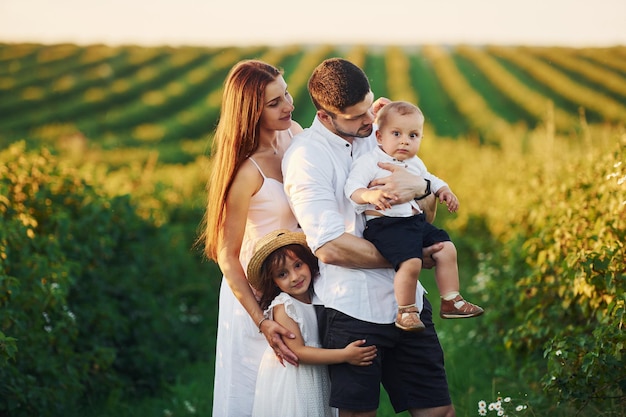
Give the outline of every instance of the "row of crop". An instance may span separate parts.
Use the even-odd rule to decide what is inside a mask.
[[[156,122],[144,124],[137,127],[131,132],[134,137],[145,140],[156,140],[164,142],[174,139],[200,137],[209,133],[217,119],[222,97],[222,81],[229,69],[239,60],[243,59],[258,58],[278,66],[292,57],[299,59],[299,48],[289,47],[268,49],[265,54],[258,56],[261,51],[257,49],[250,49],[242,55],[242,50],[235,49],[216,58],[211,63],[219,77],[213,88],[206,88],[196,104],[171,113]]]
[[[101,131],[116,131],[125,130],[137,125],[157,120],[178,109],[193,107],[195,102],[206,96],[207,91],[211,91],[222,80],[220,71],[226,69],[239,58],[251,54],[248,49],[221,51],[217,56],[205,55],[198,55],[198,59],[193,59],[193,65],[185,65],[183,70],[173,77],[151,89],[142,91],[136,100],[119,105],[107,112],[106,117],[92,122],[97,123]],[[101,101],[107,101],[106,95]],[[91,124],[82,124],[91,127]]]
[[[84,101],[84,92],[92,88],[109,85],[115,80],[123,79],[143,66],[152,65],[159,59],[165,57],[154,50],[145,50],[145,53],[136,54],[123,50],[104,59],[96,59],[92,62],[72,65],[64,61],[64,65],[59,74],[48,78],[42,78],[38,83],[29,83],[26,87],[20,78],[14,90],[5,90],[3,94],[4,98],[0,102],[0,110],[4,113],[5,118],[26,111],[35,111],[53,105],[61,106],[76,101]]]
[[[19,79],[21,73],[12,74],[15,90],[7,88],[0,105],[0,130],[18,132],[53,123],[71,123],[90,136],[119,135],[140,140],[152,140],[180,137],[190,137],[206,131],[210,121],[215,120],[221,82],[228,68],[238,59],[261,56],[259,51],[234,48],[231,54],[228,49],[188,48],[111,48],[100,46],[73,48],[59,46],[55,52],[31,49],[29,53],[23,52],[23,60],[47,57],[48,65],[39,65],[50,74],[57,74],[63,67],[65,75],[58,77],[44,77],[42,83],[25,86],[30,82]],[[506,133],[511,120],[503,118],[503,109],[487,94],[468,82],[472,79],[465,69],[459,66],[458,59],[463,58],[480,71],[490,88],[533,117],[536,123],[545,120],[547,113],[554,108],[554,122],[558,130],[565,130],[575,123],[574,112],[563,110],[557,101],[553,106],[545,104],[549,101],[502,65],[502,56],[557,94],[613,121],[622,122],[626,119],[626,109],[619,103],[574,82],[560,72],[537,59],[533,48],[523,55],[519,48],[503,47],[477,48],[463,47],[447,50],[433,46],[426,46],[420,49],[403,49],[393,46],[377,48],[360,46],[344,51],[335,50],[332,54],[345,56],[366,69],[377,94],[417,102],[439,99],[421,92],[414,75],[420,60],[428,61],[419,70],[433,72],[456,109],[438,107],[437,116],[444,120],[454,120],[453,111],[460,112],[477,135],[493,142]],[[304,87],[307,79],[315,64],[331,54],[329,45],[298,51],[307,64],[285,72],[296,102],[296,120],[308,121],[313,112]],[[611,86],[618,86],[614,94],[620,94],[623,79],[614,74]],[[270,51],[292,50],[287,60],[294,59],[298,47],[274,48]],[[613,61],[619,61],[617,52],[612,49],[607,52]],[[0,48],[4,57],[10,57],[9,47]],[[231,59],[213,63],[222,54]]]
[[[563,70],[571,74],[577,81],[587,84],[588,88],[597,89],[615,100],[623,103],[626,99],[626,78],[621,74],[597,64],[588,61],[581,57],[569,53],[561,48],[545,48],[529,47],[528,50],[534,55],[553,65],[557,66]]]
[[[426,129],[432,127],[437,136],[444,137],[458,137],[467,134],[470,130],[470,126],[468,121],[459,111],[453,100],[446,92],[434,68],[433,63],[424,56],[423,53],[411,53],[410,55],[412,85],[419,93],[419,103],[420,107],[425,113],[427,123]]]
[[[68,78],[75,74],[91,73],[101,75],[102,69],[110,65],[114,71],[116,65],[123,65],[126,60],[125,55],[129,53],[128,48],[110,48],[102,46],[94,46],[83,48],[78,48],[76,52],[64,58],[48,64],[41,64],[34,67],[20,69],[18,74],[5,75],[0,78],[0,88],[11,95],[9,97],[18,98],[28,96],[26,88],[31,87],[51,88],[60,80],[65,80],[56,86],[58,88],[71,83]],[[5,102],[7,97],[0,102]]]
[[[544,120],[547,114],[547,109],[551,106],[547,97],[529,88],[522,82],[512,74],[505,69],[500,63],[483,49],[469,46],[459,46],[455,51],[460,55],[468,59],[485,74],[492,83],[504,94],[539,121]],[[574,117],[558,107],[554,112],[554,119],[556,127],[562,131],[568,130],[574,125],[575,121]]]
[[[288,88],[294,99],[295,110],[292,116],[298,122],[306,127],[314,117],[315,109],[309,97],[307,87],[308,80],[310,75],[319,63],[335,54],[334,48],[326,44],[307,51],[292,68],[284,68],[286,72],[285,77],[288,84]]]
[[[385,61],[387,77],[387,89],[389,92],[389,98],[393,100],[404,100],[415,104],[419,104],[418,96],[417,92],[413,86],[410,75],[411,73],[409,56],[399,47],[388,47],[385,52]]]
[[[302,78],[301,74],[312,70],[311,65],[316,65],[317,61],[327,57],[331,47],[321,47],[302,55],[300,48],[290,46],[281,48],[272,48],[261,54],[263,50],[258,48],[234,48],[216,55],[208,64],[194,70],[178,82],[187,82],[186,90],[174,89],[187,100],[179,109],[172,105],[175,100],[170,97],[159,97],[157,91],[150,92],[157,102],[151,105],[145,102],[134,109],[118,109],[114,111],[127,118],[128,135],[136,140],[165,142],[175,139],[201,137],[209,133],[217,119],[222,95],[222,82],[232,65],[242,59],[257,58],[281,67],[295,57],[297,68],[285,74],[291,91],[302,90],[307,78]],[[139,124],[136,112],[145,111],[151,113],[151,119]],[[158,108],[169,110],[161,111],[162,117],[155,119],[154,114]],[[189,100],[192,94],[187,91],[193,91],[197,96],[195,100]],[[112,123],[107,128],[120,128]],[[115,115],[111,115],[111,120],[115,120]],[[114,134],[114,130],[104,133]],[[179,85],[172,82],[170,86]]]
[[[153,87],[150,91],[140,87],[165,71],[148,65],[142,67],[134,77],[146,79],[137,81],[120,79],[115,80],[111,89],[91,89],[92,105],[99,103],[107,109],[106,115],[92,116],[82,100],[69,101],[56,108],[30,115],[25,119],[14,119],[4,125],[4,128],[28,124],[42,124],[50,117],[62,115],[62,120],[67,120],[79,125],[83,131],[103,134],[124,132],[141,140],[147,140],[175,136],[189,130],[191,126],[200,124],[203,132],[210,124],[206,120],[215,120],[221,94],[221,84],[226,72],[237,60],[257,56],[261,50],[257,48],[240,49],[233,48],[216,53],[210,60],[208,58],[175,77],[161,89],[161,83],[150,83]],[[299,52],[297,47],[273,48],[270,53],[262,58],[271,62]],[[135,95],[140,95],[140,100],[128,100],[115,107],[123,87],[134,87]],[[172,60],[160,60],[160,66],[172,66]],[[311,59],[320,58],[320,55],[312,54]],[[77,112],[83,113],[84,117],[76,117]],[[306,79],[296,82],[300,86]],[[295,74],[302,73],[296,70]]]
[[[91,127],[89,122],[100,124],[106,119],[107,113],[117,106],[123,103],[136,101],[142,94],[153,89],[158,89],[169,80],[175,80],[183,74],[199,65],[206,64],[210,59],[212,55],[199,53],[185,49],[174,49],[171,54],[159,54],[156,60],[152,60],[147,56],[142,57],[147,61],[134,61],[132,70],[126,77],[118,78],[110,76],[97,85],[92,85],[85,89],[75,89],[73,94],[63,101],[55,106],[49,106],[46,97],[42,97],[40,101],[40,107],[32,106],[18,116],[0,122],[0,126],[6,129],[21,129],[25,127],[53,122],[70,122],[78,124],[86,121],[87,127]]]
[[[418,90],[415,86],[411,77],[413,72],[410,57],[401,47],[388,47],[385,53],[385,59],[387,78],[387,91],[389,91],[389,98],[392,100],[401,100],[410,102],[420,106],[423,113],[425,111],[418,97]],[[430,124],[425,123],[424,130],[424,137],[430,137],[434,136],[434,127]]]
[[[468,121],[473,130],[485,141],[491,143],[499,143],[502,137],[511,136],[512,131],[510,125],[493,111],[481,95],[471,88],[466,79],[454,63],[449,53],[442,47],[431,45],[423,48],[422,52],[432,63],[446,93],[452,100],[461,113]]]
[[[37,70],[50,64],[53,65],[56,61],[61,61],[74,54],[79,53],[82,48],[76,45],[70,44],[56,44],[50,45],[26,44],[5,44],[0,46],[0,74],[15,73],[24,71]]]
[[[164,142],[174,139],[204,136],[217,118],[221,99],[221,83],[226,73],[234,63],[241,59],[249,58],[258,52],[257,48],[241,49],[235,48],[221,53],[204,66],[196,69],[186,79],[188,83],[185,94],[179,94],[186,99],[193,97],[193,102],[178,106],[171,106],[173,100],[163,100],[151,105],[144,102],[135,107],[138,112],[149,112],[151,117],[140,119],[136,117],[128,118],[126,134],[135,140],[144,141],[157,141]],[[118,109],[116,110],[123,118],[124,112]],[[109,124],[108,128],[116,128]],[[188,93],[194,91],[193,96]],[[115,134],[111,130],[108,134]],[[159,94],[157,91],[151,94]],[[154,117],[160,115],[159,119]]]
[[[512,62],[557,93],[587,109],[596,113],[608,121],[617,122],[622,122],[626,121],[626,106],[591,89],[581,85],[572,80],[556,69],[534,56],[524,48],[513,48],[490,45],[487,50],[492,54]]]
[[[611,69],[617,72],[626,74],[626,55],[621,53],[621,58],[615,51],[604,48],[582,48],[577,51],[577,55],[597,64]]]
[[[43,47],[43,45],[32,43],[16,43],[14,44],[0,43],[0,74],[7,72],[17,72],[20,68],[21,63],[25,62],[29,58],[34,61],[35,53]]]

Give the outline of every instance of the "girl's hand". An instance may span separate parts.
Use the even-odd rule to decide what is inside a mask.
[[[373,360],[377,355],[377,349],[375,345],[360,347],[367,342],[364,338],[361,340],[357,340],[351,343],[344,348],[347,355],[346,363],[347,362],[352,365],[359,366],[364,366],[371,365]]]
[[[291,339],[295,339],[295,335],[275,321],[266,318],[261,324],[260,329],[264,335],[270,346],[274,350],[275,354],[282,365],[284,366],[284,360],[294,366],[298,366],[298,358],[287,346],[283,340],[283,336]]]

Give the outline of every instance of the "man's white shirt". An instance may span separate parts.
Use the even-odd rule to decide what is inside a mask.
[[[367,138],[355,138],[352,144],[327,130],[316,117],[311,126],[295,136],[283,159],[282,165],[284,188],[296,217],[307,238],[307,243],[314,252],[325,244],[339,237],[345,232],[361,237],[365,226],[365,220],[362,214],[358,214],[350,200],[345,196],[344,187],[354,160],[378,146],[374,133]],[[314,303],[323,305],[363,321],[382,324],[393,323],[398,312],[393,289],[394,270],[390,268],[368,269],[347,268],[320,262],[320,274],[314,281]],[[416,298],[418,309],[422,309],[424,289],[418,282]]]

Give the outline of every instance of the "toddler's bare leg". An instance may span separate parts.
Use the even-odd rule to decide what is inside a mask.
[[[444,246],[442,250],[433,254],[433,258],[436,262],[435,271],[435,276],[440,295],[444,297],[448,294],[455,292],[459,294],[460,290],[459,276],[457,260],[457,253],[455,245],[450,240],[442,243]]]
[[[394,279],[394,291],[398,305],[403,306],[415,304],[416,300],[415,298],[417,285],[422,264],[421,258],[412,258],[403,262],[396,273]]]

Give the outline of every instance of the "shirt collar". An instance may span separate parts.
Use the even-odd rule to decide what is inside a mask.
[[[400,165],[406,166],[407,164],[406,159],[405,161],[401,161],[391,156],[382,150],[381,146],[379,145],[375,147],[375,151],[380,161],[385,162],[389,162],[393,163],[397,165],[402,164]]]
[[[320,118],[316,117],[315,118],[310,128],[321,136],[334,148],[340,149],[350,155],[352,152],[352,145],[343,138],[335,134],[326,128],[319,119]]]

